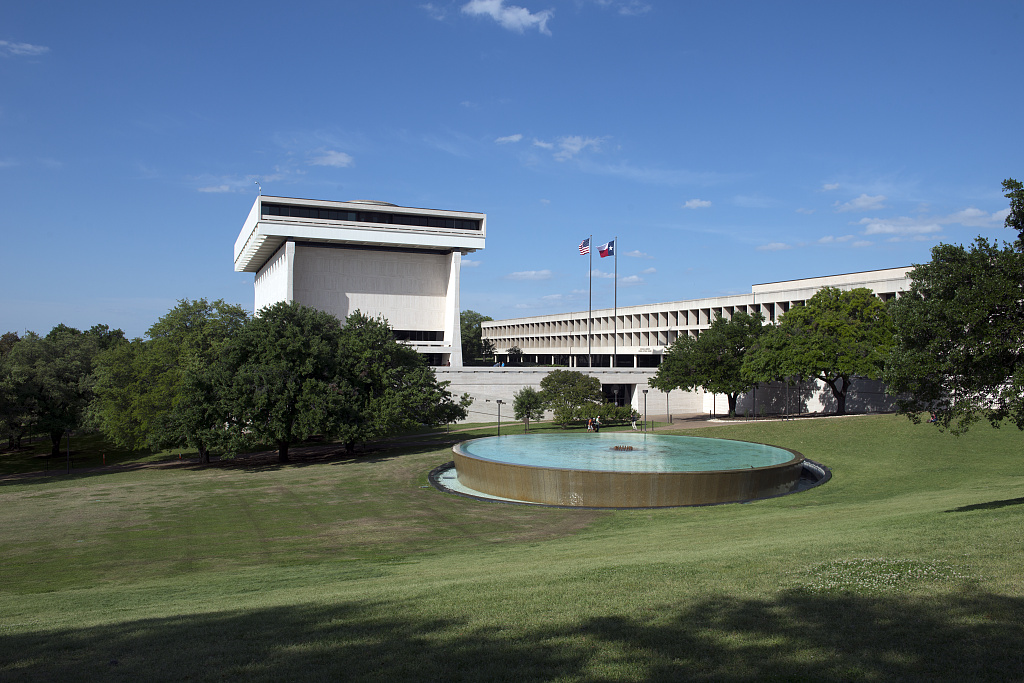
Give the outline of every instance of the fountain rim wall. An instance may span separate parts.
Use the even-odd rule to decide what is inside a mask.
[[[805,457],[798,452],[784,447],[772,446],[793,454],[793,458],[783,463],[753,468],[725,470],[706,470],[687,472],[636,472],[582,469],[508,463],[474,457],[462,451],[462,442],[452,447],[458,481],[466,487],[486,494],[535,503],[563,506],[622,508],[642,508],[716,504],[768,498],[791,492],[796,488],[802,473]]]

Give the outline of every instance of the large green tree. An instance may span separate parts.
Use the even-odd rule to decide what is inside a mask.
[[[280,462],[288,461],[290,445],[315,435],[335,436],[345,420],[350,390],[343,377],[340,348],[341,329],[338,320],[329,314],[300,304],[280,302],[260,310],[226,346],[222,355],[224,370],[220,394],[228,414],[235,447],[248,443],[250,439],[276,445]]]
[[[351,452],[358,443],[426,425],[439,425],[464,419],[472,399],[465,394],[457,402],[447,388],[450,382],[439,382],[434,372],[419,354],[408,346],[395,341],[390,327],[384,318],[373,318],[356,311],[347,318],[340,334],[340,360],[345,398],[342,421],[337,435]]]
[[[224,424],[231,418],[224,411],[218,392],[223,381],[219,374],[225,371],[220,360],[224,345],[242,329],[249,316],[243,308],[218,300],[211,303],[204,299],[191,301],[185,298],[147,330],[147,339],[117,346],[101,356],[97,364],[97,399],[93,407],[94,418],[106,436],[119,445],[132,449],[179,447],[195,448],[202,462],[209,462],[211,448],[225,437]]]
[[[752,315],[737,311],[730,319],[716,316],[709,329],[702,331],[698,337],[681,336],[672,344],[649,385],[664,392],[674,389],[690,390],[701,386],[705,391],[727,395],[730,415],[735,415],[737,397],[749,390],[756,384],[741,373],[745,355],[761,336],[763,329],[763,318],[760,313]]]
[[[848,290],[826,287],[820,290],[803,305],[794,307],[785,314],[778,325],[767,330],[745,357],[742,375],[751,382],[765,382],[795,377],[819,379],[829,387],[836,402],[836,414],[845,414],[847,391],[854,376],[880,378],[892,342],[892,323],[886,307],[867,287]]]
[[[424,425],[442,424],[466,417],[465,400],[457,402],[413,348],[395,341],[392,331],[384,319],[369,317],[357,311],[346,319],[344,327],[332,315],[294,303],[279,303],[261,310],[225,349],[223,376],[227,382],[222,394],[236,444],[252,439],[276,444],[280,461],[287,461],[290,445],[316,435],[340,439],[349,451],[361,442]]]
[[[493,342],[482,338],[481,323],[494,320],[492,318],[472,310],[463,310],[460,317],[460,330],[462,342],[463,362],[468,365],[487,363],[489,356],[492,363],[495,350]]]
[[[933,248],[931,262],[916,266],[911,273],[911,288],[891,306],[897,339],[886,367],[885,378],[890,392],[898,395],[898,410],[916,422],[922,410],[935,412],[939,426],[959,435],[983,418],[996,427],[1006,418],[1024,430],[1024,240],[1000,246],[980,237],[969,247],[941,244]],[[1024,195],[1018,182],[1010,180],[1011,213],[1005,227],[1024,230]]]
[[[604,399],[599,379],[576,371],[556,369],[546,375],[540,382],[540,389],[544,396],[546,406],[552,410],[554,421],[564,426],[571,422],[584,419],[592,408],[601,404]]]
[[[11,346],[6,356],[4,384],[8,387],[7,398],[15,403],[7,409],[20,421],[21,428],[32,426],[49,434],[51,441],[51,455],[58,455],[62,437],[66,431],[85,427],[88,407],[94,396],[94,362],[98,354],[124,341],[122,330],[111,330],[107,325],[97,325],[84,332],[59,323],[44,338],[30,332]]]
[[[1004,227],[1017,231],[1018,239],[1012,244],[998,245],[980,237],[969,247],[941,244],[933,248],[931,262],[916,266],[911,273],[911,288],[891,307],[896,328],[896,344],[885,368],[889,391],[898,395],[898,410],[916,422],[923,410],[935,412],[939,426],[959,435],[973,424],[983,418],[996,427],[1006,418],[1024,430],[1024,273],[1024,184],[1010,177],[1001,183],[1010,204]]]
[[[514,394],[513,408],[515,419],[524,421],[524,427],[525,431],[529,431],[529,424],[531,420],[537,421],[542,420],[546,409],[544,394],[530,386],[524,387]]]

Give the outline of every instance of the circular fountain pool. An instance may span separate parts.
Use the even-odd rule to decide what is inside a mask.
[[[456,474],[461,485],[484,494],[521,501],[558,505],[597,507],[655,507],[733,502],[769,497],[793,491],[800,479],[805,458],[797,452],[762,444],[698,437],[621,433],[550,435],[512,435],[474,439],[454,446]]]

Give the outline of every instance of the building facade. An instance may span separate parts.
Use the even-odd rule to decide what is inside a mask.
[[[753,285],[750,293],[718,297],[606,309],[493,321],[482,323],[482,337],[494,344],[499,362],[508,360],[508,348],[516,347],[523,352],[523,360],[536,363],[595,368],[626,367],[630,368],[657,367],[669,346],[681,335],[698,336],[718,316],[729,320],[735,312],[761,313],[767,323],[775,323],[792,307],[803,303],[824,286],[847,290],[862,287],[870,289],[884,301],[898,296],[909,287],[909,267],[888,269]]]
[[[279,302],[295,301],[329,313],[343,321],[354,311],[387,319],[397,337],[424,355],[430,365],[462,367],[459,291],[462,255],[484,248],[487,217],[481,213],[401,207],[383,202],[357,200],[344,202],[258,196],[234,244],[234,270],[254,273],[254,311]]]

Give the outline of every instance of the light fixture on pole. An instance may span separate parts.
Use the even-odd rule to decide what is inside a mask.
[[[498,407],[497,412],[498,419],[497,428],[497,435],[500,436],[500,411],[501,407],[505,402],[499,399],[495,401]]]
[[[643,390],[644,398],[644,430],[646,433],[648,427],[647,422],[647,400],[648,388]]]
[[[671,418],[669,404],[669,392],[670,391],[666,390],[666,422],[671,425]]]

